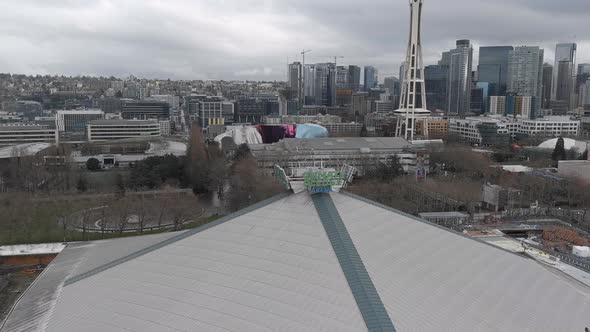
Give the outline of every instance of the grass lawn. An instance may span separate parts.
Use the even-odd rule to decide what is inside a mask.
[[[32,209],[30,222],[16,225],[11,225],[4,223],[0,223],[0,245],[7,245],[31,243],[41,243],[60,242],[64,241],[64,237],[66,242],[95,240],[139,235],[140,233],[95,233],[88,232],[84,233],[66,228],[65,235],[62,224],[59,221],[61,216],[92,207],[100,206],[104,203],[100,201],[94,201],[82,200],[73,202],[61,201],[46,203],[40,203],[28,208]],[[201,218],[195,221],[184,224],[182,229],[189,229],[194,228],[223,217],[223,215],[214,215],[205,218]],[[152,231],[144,231],[141,235],[159,233],[168,231],[170,230],[156,230]]]

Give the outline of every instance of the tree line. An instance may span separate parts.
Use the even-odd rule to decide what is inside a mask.
[[[272,177],[258,169],[256,162],[251,154],[247,144],[237,145],[231,139],[225,140],[221,144],[205,142],[201,128],[195,123],[192,128],[186,156],[165,155],[149,157],[130,166],[129,176],[125,179],[117,177],[117,190],[123,196],[128,189],[134,191],[159,189],[165,186],[179,188],[191,188],[194,194],[198,196],[207,196],[216,195],[230,210],[234,211],[271,196],[281,191],[280,186],[276,184]],[[84,183],[79,184],[79,189],[85,189]]]

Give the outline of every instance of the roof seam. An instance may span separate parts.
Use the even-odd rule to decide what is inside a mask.
[[[189,230],[171,238],[145,248],[128,255],[120,258],[113,261],[97,267],[91,270],[67,279],[64,283],[64,287],[84,279],[121,264],[176,242],[223,223],[263,207],[287,197],[292,193],[286,192],[274,196],[217,220],[196,228]]]
[[[330,195],[326,194],[316,194],[311,196],[314,204],[330,243],[336,255],[341,268],[361,314],[369,331],[387,332],[396,332],[395,328],[379,295],[348,232]]]

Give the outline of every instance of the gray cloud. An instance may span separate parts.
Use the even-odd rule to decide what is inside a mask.
[[[82,74],[123,76],[129,74],[145,77],[192,79],[285,79],[287,62],[299,59],[298,52],[304,48],[313,50],[307,57],[308,62],[330,61],[326,56],[341,55],[340,64],[377,65],[382,75],[396,75],[404,55],[407,41],[409,12],[407,0],[373,0],[362,3],[348,0],[131,0],[21,0],[0,2],[0,72],[78,75]],[[590,12],[590,2],[586,0],[425,0],[423,19],[423,43],[425,64],[436,63],[442,51],[453,47],[456,39],[470,39],[476,45],[538,45],[545,48],[546,60],[551,63],[556,42],[573,41],[578,42],[578,62],[590,62],[590,30],[585,29]]]

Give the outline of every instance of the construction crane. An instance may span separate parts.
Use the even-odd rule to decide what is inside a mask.
[[[321,56],[324,57],[333,58],[334,60],[334,65],[337,66],[337,59],[341,59],[345,57],[344,56],[338,55],[335,55],[331,56]]]

